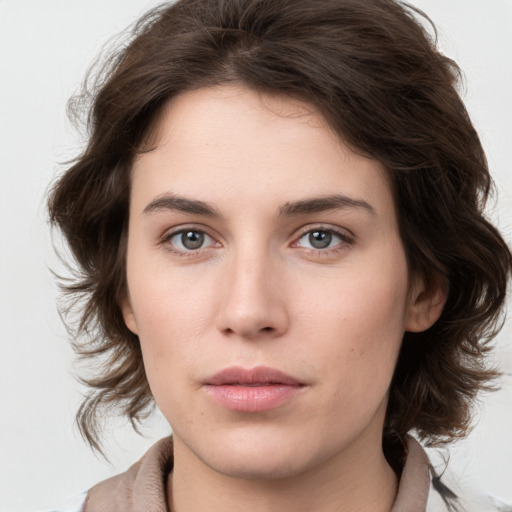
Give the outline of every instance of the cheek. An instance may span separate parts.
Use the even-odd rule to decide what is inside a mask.
[[[216,306],[215,301],[215,283],[205,275],[201,275],[198,271],[170,271],[168,265],[156,264],[150,267],[147,263],[148,259],[141,263],[139,255],[133,253],[128,261],[128,280],[132,305],[135,315],[145,368],[149,383],[157,402],[170,400],[191,379],[190,370],[196,367],[201,356],[204,352],[203,342],[206,334],[214,323]]]
[[[196,292],[192,295],[185,293],[178,287],[166,288],[165,283],[159,282],[152,290],[147,282],[144,285],[144,295],[138,294],[138,301],[133,305],[136,312],[138,329],[143,351],[154,359],[163,362],[163,355],[168,356],[174,351],[186,352],[181,355],[186,357],[187,349],[193,355],[195,345],[201,337],[206,327],[209,316],[207,309],[209,302],[203,293]],[[188,343],[176,343],[176,341],[186,339]],[[203,308],[198,308],[198,304],[203,304]],[[145,295],[148,300],[143,300]]]
[[[198,330],[210,314],[213,308],[214,286],[210,273],[193,265],[182,267],[170,264],[163,250],[159,252],[152,250],[142,250],[138,251],[135,247],[129,254],[127,269],[129,291],[139,330],[152,334],[151,339],[168,338],[170,333],[175,332],[177,337],[186,334],[180,330],[184,329],[192,333]]]
[[[389,265],[381,265],[374,270],[368,265],[361,271],[348,272],[339,279],[332,279],[326,290],[304,304],[300,314],[306,319],[304,326],[316,340],[315,353],[323,353],[320,364],[326,365],[322,371],[329,374],[337,383],[333,389],[350,389],[351,393],[346,398],[360,396],[381,395],[386,391],[392,376],[403,337],[406,318],[407,277],[405,259],[401,260],[401,254],[397,254],[396,259],[390,259]]]

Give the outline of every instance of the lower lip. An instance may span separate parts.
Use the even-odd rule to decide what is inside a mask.
[[[207,385],[206,389],[209,395],[219,404],[231,410],[243,412],[260,412],[276,408],[290,401],[299,393],[302,388],[300,385],[270,384],[272,385],[252,386],[230,385]]]

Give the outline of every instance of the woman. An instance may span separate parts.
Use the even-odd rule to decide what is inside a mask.
[[[413,9],[390,0],[319,0],[227,1],[185,0],[148,14],[137,26],[135,39],[112,60],[97,91],[91,113],[91,135],[86,151],[56,184],[49,202],[51,220],[61,228],[80,267],[80,275],[68,291],[85,300],[76,345],[81,354],[106,358],[78,415],[80,428],[93,447],[100,448],[98,420],[104,409],[116,405],[135,422],[156,403],[173,429],[173,439],[164,439],[127,472],[91,488],[83,505],[84,511],[330,510],[415,511],[455,510],[465,504],[435,476],[423,451],[410,432],[433,446],[462,436],[468,428],[471,401],[497,375],[483,363],[489,340],[495,334],[511,269],[510,251],[498,232],[482,215],[491,182],[481,144],[455,88],[458,70],[454,63],[438,53]]]

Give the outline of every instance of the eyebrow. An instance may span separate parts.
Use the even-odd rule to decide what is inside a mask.
[[[144,209],[143,213],[147,214],[161,211],[172,210],[190,214],[194,214],[209,217],[221,217],[220,213],[212,206],[202,201],[189,199],[171,194],[165,194],[156,197]]]
[[[330,196],[309,199],[293,202],[287,202],[281,207],[279,212],[281,216],[292,216],[326,211],[338,209],[362,209],[373,215],[377,214],[375,209],[370,204],[363,200],[353,198],[343,195],[334,195]]]
[[[285,203],[279,210],[279,216],[288,217],[339,209],[360,209],[365,210],[372,215],[376,215],[376,211],[370,204],[363,200],[353,198],[343,195],[333,195]],[[145,214],[168,210],[210,217],[220,218],[222,216],[217,209],[205,202],[191,199],[171,194],[166,194],[155,197],[145,208],[143,212]]]

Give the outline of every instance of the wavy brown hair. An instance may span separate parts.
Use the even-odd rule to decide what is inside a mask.
[[[406,333],[391,387],[385,429],[386,436],[400,438],[413,428],[429,444],[441,443],[465,434],[469,425],[471,405],[479,389],[487,387],[497,372],[486,367],[484,357],[498,328],[511,268],[511,254],[499,233],[483,214],[492,185],[482,145],[457,91],[461,73],[455,63],[437,51],[435,37],[425,28],[430,21],[423,13],[405,3],[389,0],[183,0],[151,11],[135,25],[130,42],[109,56],[94,81],[75,101],[75,107],[88,105],[88,146],[55,183],[49,199],[50,221],[62,230],[78,266],[72,281],[64,285],[72,301],[69,310],[79,314],[73,333],[75,350],[94,365],[96,374],[83,380],[91,387],[76,417],[81,431],[92,446],[99,449],[100,419],[105,409],[116,408],[136,425],[154,404],[144,370],[138,337],[125,326],[119,304],[126,293],[125,261],[131,165],[137,153],[151,149],[148,143],[156,120],[164,105],[180,92],[234,81],[255,89],[301,99],[313,104],[343,140],[356,151],[385,164],[393,181],[400,230],[412,276],[420,276],[430,289],[441,284],[449,290],[444,312],[434,326],[422,333]]]

